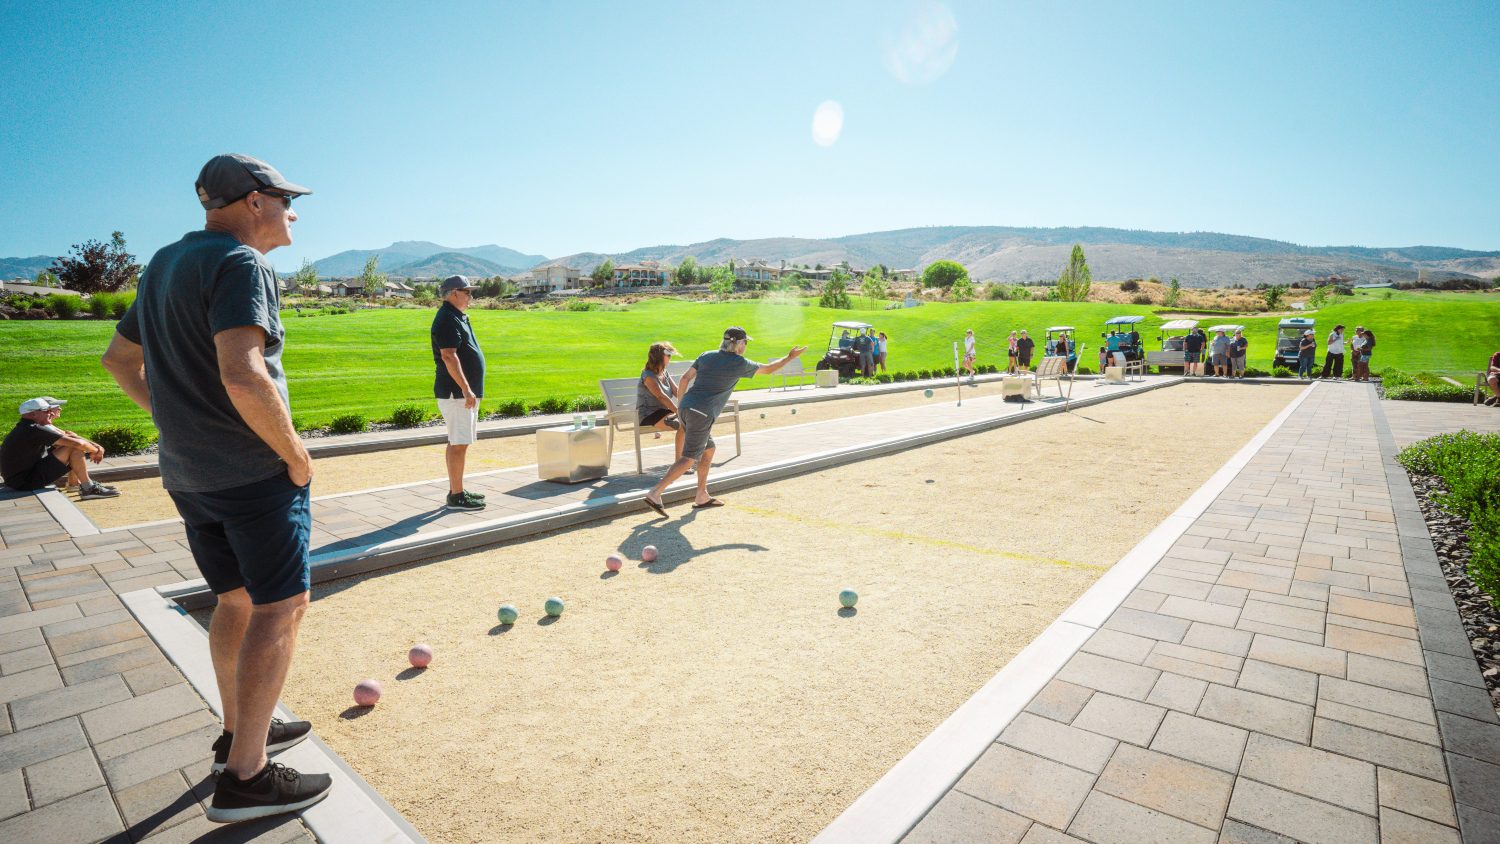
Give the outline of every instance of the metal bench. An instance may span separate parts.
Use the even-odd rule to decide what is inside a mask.
[[[798,390],[807,385],[808,380],[812,379],[815,373],[806,371],[803,366],[801,357],[792,360],[770,377],[778,379],[782,390],[789,389],[789,383],[795,379]],[[775,389],[774,384],[771,389]]]

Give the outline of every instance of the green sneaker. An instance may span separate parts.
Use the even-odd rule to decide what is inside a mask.
[[[446,509],[465,510],[481,510],[485,508],[485,502],[465,492],[448,495],[445,504]]]

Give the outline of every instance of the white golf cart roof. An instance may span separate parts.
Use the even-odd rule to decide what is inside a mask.
[[[1244,330],[1244,326],[1235,324],[1223,324],[1213,326],[1207,329],[1208,331],[1213,332],[1223,331],[1228,332],[1240,331]]]
[[[871,324],[854,321],[839,321],[833,323],[834,328],[851,329],[861,330],[871,328]]]
[[[1167,322],[1160,326],[1160,330],[1165,331],[1180,331],[1193,329],[1198,325],[1198,321],[1191,319],[1179,319]]]
[[[1054,332],[1071,331],[1075,330],[1073,326],[1054,326],[1045,330],[1049,333]]]
[[[1312,328],[1315,324],[1315,318],[1300,317],[1298,318],[1286,318],[1281,320],[1278,325],[1278,328]]]
[[[1144,321],[1145,317],[1140,315],[1133,315],[1129,316],[1119,316],[1108,319],[1104,325],[1114,325],[1135,324]]]

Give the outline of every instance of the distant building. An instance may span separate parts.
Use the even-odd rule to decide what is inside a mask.
[[[364,295],[364,282],[360,279],[341,279],[333,282],[330,286],[330,294],[337,297],[351,297]]]
[[[403,281],[392,279],[388,279],[380,295],[387,297],[398,298],[413,298],[415,291],[414,287]]]
[[[535,268],[512,280],[524,295],[544,295],[557,291],[579,289],[582,285],[582,274],[580,270],[568,266],[555,264]]]
[[[656,286],[667,286],[670,282],[671,269],[656,261],[647,260],[636,264],[617,265],[614,269],[612,285],[617,288]]]
[[[9,295],[19,294],[44,296],[54,294],[69,296],[81,296],[78,292],[59,287],[49,287],[37,285],[26,279],[14,279],[16,280],[0,281],[0,294]]]
[[[761,259],[753,259],[743,264],[737,264],[733,270],[736,281],[748,284],[765,284],[777,281],[785,271],[783,261],[783,267],[774,267]]]
[[[1394,288],[1395,285],[1391,282],[1387,281],[1386,282],[1359,284],[1353,286],[1353,289],[1385,289]]]

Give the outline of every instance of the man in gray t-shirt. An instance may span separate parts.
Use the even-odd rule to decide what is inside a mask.
[[[208,642],[223,707],[223,732],[211,747],[217,779],[207,818],[218,823],[241,821],[306,808],[325,797],[332,783],[326,774],[297,774],[267,758],[307,738],[309,723],[271,720],[291,659],[296,632],[309,600],[310,458],[291,422],[287,388],[280,361],[284,338],[276,273],[264,253],[291,243],[292,199],[312,192],[285,180],[275,168],[250,156],[214,156],[199,173],[196,192],[206,213],[206,226],[157,251],[142,273],[135,302],[120,321],[102,363],[125,393],[152,417],[160,433],[159,461],[163,483],[178,508],[195,562],[217,599]]]
[[[661,495],[666,488],[697,463],[697,490],[694,509],[722,506],[722,502],[708,495],[707,480],[715,449],[711,429],[740,379],[776,372],[804,352],[806,347],[795,345],[785,357],[763,365],[743,357],[750,338],[742,328],[731,327],[725,330],[720,350],[701,354],[680,381],[679,419],[683,427],[684,439],[682,451],[660,482],[647,493],[644,501],[662,516],[667,516]]]

